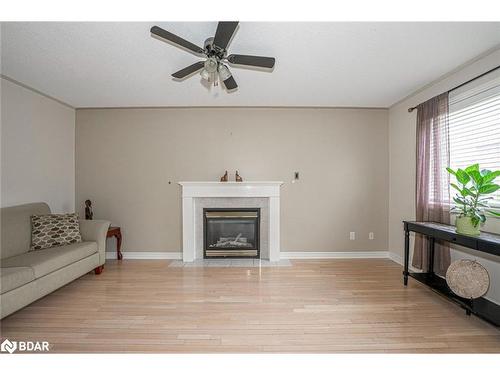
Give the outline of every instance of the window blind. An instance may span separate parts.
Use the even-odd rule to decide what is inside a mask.
[[[481,169],[500,170],[500,77],[489,78],[471,88],[467,88],[456,93],[450,92],[449,116],[450,167],[454,169],[461,168],[463,169],[472,164],[479,162]],[[496,192],[492,197],[491,206],[500,207],[500,192]]]

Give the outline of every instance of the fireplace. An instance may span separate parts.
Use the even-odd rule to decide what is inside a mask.
[[[179,183],[182,187],[182,257],[184,262],[192,262],[198,259],[203,259],[205,251],[205,234],[204,230],[205,220],[204,208],[229,208],[244,207],[250,208],[260,207],[260,219],[258,249],[258,258],[275,262],[280,260],[280,188],[283,182],[279,181],[212,182],[185,181]]]
[[[203,215],[204,247],[204,258],[260,258],[260,208],[219,208],[203,208]]]

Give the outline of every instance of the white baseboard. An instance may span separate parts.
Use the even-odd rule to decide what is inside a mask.
[[[182,252],[122,252],[123,259],[173,259],[178,260],[182,259]],[[116,255],[116,251],[110,251],[106,253],[106,259],[117,259]]]
[[[388,252],[389,254],[389,259],[390,259],[395,262],[401,265],[403,265],[403,258],[398,254],[392,252]]]
[[[362,259],[385,258],[391,258],[391,255],[396,255],[385,251],[355,251],[351,252],[280,252],[280,259]],[[182,260],[182,252],[128,252],[122,252],[123,256],[123,259],[163,259]],[[116,259],[116,251],[108,251],[106,254],[106,259]],[[394,259],[397,263],[401,263]]]
[[[389,258],[389,253],[386,251],[355,251],[351,252],[280,252],[280,259],[359,259],[382,258]]]

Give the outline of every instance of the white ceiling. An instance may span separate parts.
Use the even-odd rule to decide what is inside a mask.
[[[228,93],[221,87],[205,87],[198,73],[182,82],[173,81],[170,74],[198,60],[196,56],[151,37],[148,29],[155,24],[199,45],[216,31],[216,22],[202,22],[171,23],[165,22],[137,23],[80,23],[3,23],[1,32],[2,50],[1,71],[4,75],[76,107],[189,106],[315,106],[388,107],[421,87],[500,43],[500,23],[297,23],[241,22],[229,48],[230,53],[252,54],[276,57],[276,65],[272,73],[232,68],[232,72],[240,88],[236,92]]]

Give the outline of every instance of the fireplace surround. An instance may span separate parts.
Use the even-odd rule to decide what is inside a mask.
[[[280,257],[280,188],[283,183],[279,181],[237,182],[200,182],[191,181],[187,182],[179,182],[182,188],[182,257],[184,262],[192,262],[197,259],[204,259],[203,208],[260,208],[260,240],[259,251],[261,260],[279,261]]]

